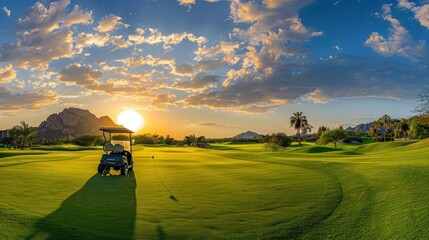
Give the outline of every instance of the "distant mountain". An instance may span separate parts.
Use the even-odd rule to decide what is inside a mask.
[[[354,127],[349,127],[344,130],[349,131],[355,131],[355,132],[359,130],[359,128],[362,132],[366,133],[369,132],[371,127],[372,127],[372,123],[367,123],[363,124],[360,124]]]
[[[57,114],[56,113],[51,115],[44,121],[39,125],[38,130],[38,137],[48,139],[60,138],[65,137],[70,135],[74,137],[87,134],[94,135],[100,135],[99,127],[104,126],[118,126],[107,116],[105,116],[98,118],[93,114],[90,111],[77,108],[66,108],[61,112]]]
[[[263,136],[255,132],[249,131],[245,132],[244,132],[237,135],[232,138],[248,139],[257,138]]]

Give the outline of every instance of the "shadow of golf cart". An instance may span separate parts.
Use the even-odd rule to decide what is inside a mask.
[[[103,147],[103,151],[106,153],[102,155],[100,162],[98,166],[98,173],[103,173],[106,169],[110,170],[112,168],[117,171],[120,170],[122,175],[127,175],[129,170],[133,170],[132,145],[132,134],[134,132],[124,127],[102,127],[99,129],[103,132],[104,142]],[[128,140],[116,140],[112,139],[112,134],[118,134],[122,135],[124,134],[128,135]]]

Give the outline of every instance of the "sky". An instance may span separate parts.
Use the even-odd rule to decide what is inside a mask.
[[[374,1],[370,0],[264,0],[260,1],[232,0],[157,0],[119,1],[85,0],[29,1],[0,0],[0,129],[10,128],[23,120],[36,127],[50,115],[68,107],[87,109],[99,117],[107,114],[114,120],[121,111],[131,109],[141,113],[146,123],[141,133],[169,134],[177,138],[190,134],[203,135],[207,137],[229,137],[248,130],[264,134],[278,132],[294,133],[289,126],[289,117],[296,111],[304,112],[312,126],[345,127],[370,122],[387,113],[393,118],[411,117],[418,95],[424,92],[429,82],[429,0]]]

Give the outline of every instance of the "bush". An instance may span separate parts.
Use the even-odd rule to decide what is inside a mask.
[[[93,135],[81,135],[83,136],[76,137],[74,140],[74,144],[81,146],[95,146],[99,138],[99,136]]]
[[[170,135],[167,135],[165,139],[165,144],[169,145],[173,145],[175,142],[174,138],[171,138]]]
[[[266,150],[276,151],[280,149],[281,148],[285,148],[291,145],[291,144],[293,140],[285,134],[283,133],[276,133],[278,134],[265,135],[262,139],[264,146]]]
[[[376,142],[384,142],[384,138],[383,136],[379,136],[378,138],[377,136]],[[394,138],[390,136],[386,136],[386,142],[390,142],[392,141],[393,143],[394,139]]]
[[[69,135],[70,136],[65,137],[64,140],[65,145],[66,144],[70,144],[74,142],[74,137]]]
[[[155,139],[152,135],[148,134],[145,134],[141,135],[137,135],[134,137],[135,141],[135,144],[154,144],[156,143]]]

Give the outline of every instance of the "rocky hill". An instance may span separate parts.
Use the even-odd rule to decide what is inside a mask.
[[[368,123],[364,124],[360,124],[354,127],[349,127],[344,130],[351,131],[355,131],[355,132],[359,130],[359,129],[364,133],[365,133],[369,132],[372,125],[372,123]]]
[[[44,121],[39,125],[38,130],[38,137],[48,139],[60,138],[65,137],[70,135],[74,137],[87,134],[94,135],[99,135],[100,133],[99,128],[102,126],[115,126],[116,124],[107,116],[103,116],[98,118],[93,114],[90,111],[77,108],[66,108],[61,112],[57,114],[56,113],[51,115]]]
[[[255,132],[250,131],[246,131],[246,132],[241,133],[233,137],[234,138],[245,139],[249,139],[261,137],[261,135]]]

